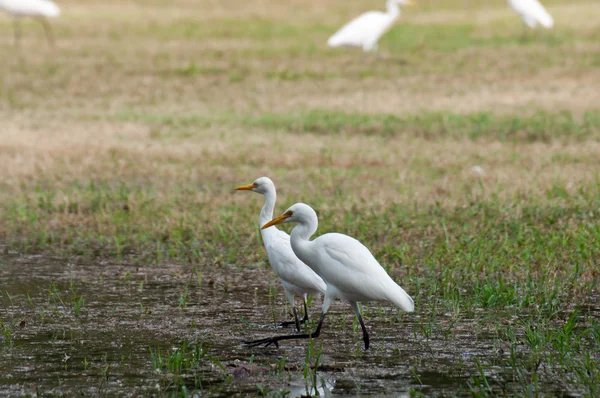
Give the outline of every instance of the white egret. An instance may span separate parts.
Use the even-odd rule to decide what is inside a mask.
[[[294,322],[282,322],[283,327],[293,323],[300,332],[300,323],[295,306],[295,295],[303,296],[304,314],[303,322],[308,321],[307,301],[307,294],[325,294],[326,284],[314,271],[296,257],[290,243],[290,235],[273,227],[261,230],[262,239],[272,268],[279,277],[284,289],[287,298],[293,308]],[[265,203],[260,213],[259,226],[263,226],[273,218],[273,212],[276,199],[276,191],[274,183],[267,177],[260,177],[252,184],[237,187],[236,190],[250,190],[265,196]]]
[[[546,28],[550,28],[553,26],[554,22],[552,17],[538,0],[507,0],[510,7],[518,14],[519,14],[524,24],[530,28],[536,28],[538,24],[539,24]]]
[[[381,36],[391,28],[400,15],[400,10],[399,5],[412,5],[413,3],[409,0],[386,0],[386,12],[376,11],[369,11],[364,13],[347,23],[328,39],[328,45],[331,47],[362,47],[364,52],[377,50],[377,43]]]
[[[49,44],[52,45],[54,42],[51,26],[47,19],[59,16],[60,14],[60,9],[55,3],[50,0],[0,0],[0,10],[3,10],[13,17],[15,41],[15,45],[19,44],[21,32],[20,31],[20,18],[25,17],[31,17],[39,20],[43,25],[47,38]]]
[[[357,240],[346,235],[335,233],[325,234],[311,241],[309,238],[317,231],[318,221],[316,213],[309,205],[298,203],[291,207],[282,215],[265,224],[262,228],[267,228],[280,223],[294,222],[299,224],[291,232],[291,243],[293,251],[301,260],[312,268],[325,282],[327,286],[324,298],[321,317],[314,333],[283,336],[278,336],[245,343],[252,346],[273,344],[277,346],[279,341],[294,339],[315,338],[319,336],[325,316],[333,300],[338,298],[349,302],[361,325],[365,349],[369,349],[369,336],[360,313],[357,302],[368,301],[388,301],[408,312],[414,311],[414,304],[412,299],[385,271],[367,248]]]

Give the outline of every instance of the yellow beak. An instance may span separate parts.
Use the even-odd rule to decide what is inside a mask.
[[[252,190],[254,188],[254,184],[247,184],[249,185],[244,185],[236,187],[235,190]]]
[[[261,227],[261,229],[265,229],[270,227],[281,223],[285,220],[291,216],[291,214],[285,213],[284,214],[272,220]]]

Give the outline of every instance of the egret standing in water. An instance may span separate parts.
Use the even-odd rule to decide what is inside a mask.
[[[20,29],[20,19],[23,17],[31,17],[40,21],[44,28],[49,45],[53,45],[54,40],[51,26],[47,18],[52,18],[60,15],[60,10],[58,6],[50,0],[0,0],[0,10],[3,10],[13,17],[15,44],[17,46],[19,45],[21,32]]]
[[[328,45],[331,47],[360,47],[366,52],[377,50],[377,43],[381,36],[389,30],[400,16],[400,10],[399,5],[412,5],[413,3],[409,0],[386,0],[386,12],[376,11],[370,11],[366,12],[347,23],[328,39]]]
[[[303,322],[308,321],[307,301],[307,294],[325,294],[326,284],[314,271],[296,257],[290,243],[290,236],[274,227],[261,229],[262,238],[272,268],[279,277],[284,289],[287,298],[293,308],[294,322],[282,322],[284,326],[295,323],[298,332],[300,332],[300,322],[295,305],[295,295],[303,296],[304,314]],[[259,226],[265,226],[273,217],[274,206],[276,201],[276,191],[274,183],[267,177],[260,177],[252,184],[237,187],[236,190],[249,190],[265,196],[265,203],[260,213]]]
[[[507,0],[510,7],[518,14],[519,14],[524,24],[528,27],[534,29],[539,24],[546,28],[552,28],[554,23],[552,16],[548,13],[541,3],[537,0]]]
[[[325,316],[333,300],[338,298],[349,302],[361,325],[365,349],[369,349],[369,336],[360,313],[357,303],[365,301],[388,301],[407,312],[414,311],[413,299],[389,276],[366,247],[357,240],[346,235],[335,233],[329,233],[312,240],[308,239],[317,231],[318,221],[316,213],[309,205],[298,203],[289,208],[284,214],[265,224],[262,228],[267,228],[282,223],[292,222],[298,224],[291,232],[291,243],[294,253],[323,279],[327,285],[321,315],[316,330],[310,334],[278,336],[245,343],[252,346],[273,344],[278,347],[278,342],[283,340],[315,338],[319,336]]]

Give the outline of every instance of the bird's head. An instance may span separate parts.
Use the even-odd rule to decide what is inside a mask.
[[[248,190],[253,191],[257,193],[265,195],[268,192],[274,190],[275,188],[274,184],[270,178],[266,177],[261,177],[257,179],[251,184],[236,187],[235,190]]]
[[[299,223],[313,219],[317,221],[317,216],[315,211],[309,206],[303,203],[296,203],[290,207],[280,216],[275,218],[266,224],[261,227],[261,229],[265,229],[277,224],[293,222]]]

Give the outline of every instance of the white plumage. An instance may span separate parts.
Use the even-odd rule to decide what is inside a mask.
[[[261,233],[270,264],[282,283],[287,298],[293,308],[296,326],[300,332],[299,322],[295,305],[295,295],[302,296],[304,301],[304,321],[308,320],[308,315],[306,305],[307,294],[324,294],[326,289],[325,282],[310,268],[296,257],[291,247],[289,234],[274,227],[261,229]],[[267,177],[260,177],[252,184],[237,187],[236,190],[251,190],[265,196],[265,203],[261,211],[259,221],[261,227],[273,218],[273,212],[276,199],[276,191],[274,183]]]
[[[49,0],[0,0],[0,9],[2,9],[14,16],[45,17],[56,17],[60,15],[60,9],[56,4]]]
[[[391,28],[400,15],[399,4],[408,5],[413,4],[408,0],[387,0],[386,5],[386,12],[376,11],[370,11],[366,12],[347,23],[343,26],[333,35],[329,38],[327,43],[331,47],[341,47],[345,46],[354,47],[361,47],[365,52],[377,50],[377,43],[381,36]]]
[[[369,349],[369,338],[356,302],[369,301],[389,301],[403,310],[409,312],[414,311],[414,303],[412,299],[385,271],[366,247],[357,240],[346,235],[335,233],[331,233],[320,236],[311,241],[309,238],[316,232],[318,225],[317,215],[311,207],[302,203],[296,203],[283,214],[262,227],[267,228],[280,223],[289,222],[299,223],[291,232],[291,243],[294,253],[323,279],[327,286],[320,320],[315,333],[292,336],[280,336],[249,342],[250,345],[271,344],[277,345],[278,341],[299,338],[318,337],[325,315],[334,299],[338,298],[349,302],[360,322],[362,328],[365,347]]]
[[[318,225],[317,215],[311,207],[302,203],[297,203],[288,209],[285,214],[289,215],[281,222],[295,222],[300,224],[293,229],[291,236],[291,243],[294,253],[323,279],[327,285],[323,307],[323,311],[327,312],[329,305],[336,298],[352,302],[371,301],[390,301],[405,311],[410,312],[414,311],[414,304],[412,298],[398,285],[391,278],[365,246],[357,240],[349,236],[337,233],[328,233],[310,241],[309,238],[316,232]]]
[[[51,45],[53,42],[53,36],[50,24],[47,20],[47,18],[53,18],[60,15],[60,8],[53,2],[49,0],[0,0],[0,10],[3,10],[14,17],[14,24],[15,44],[18,45],[20,40],[20,18],[25,17],[32,17],[40,20],[45,30],[48,41]]]
[[[518,14],[519,14],[524,24],[531,28],[536,28],[538,24],[539,24],[546,28],[551,28],[555,24],[552,17],[538,0],[507,0],[510,7]]]

